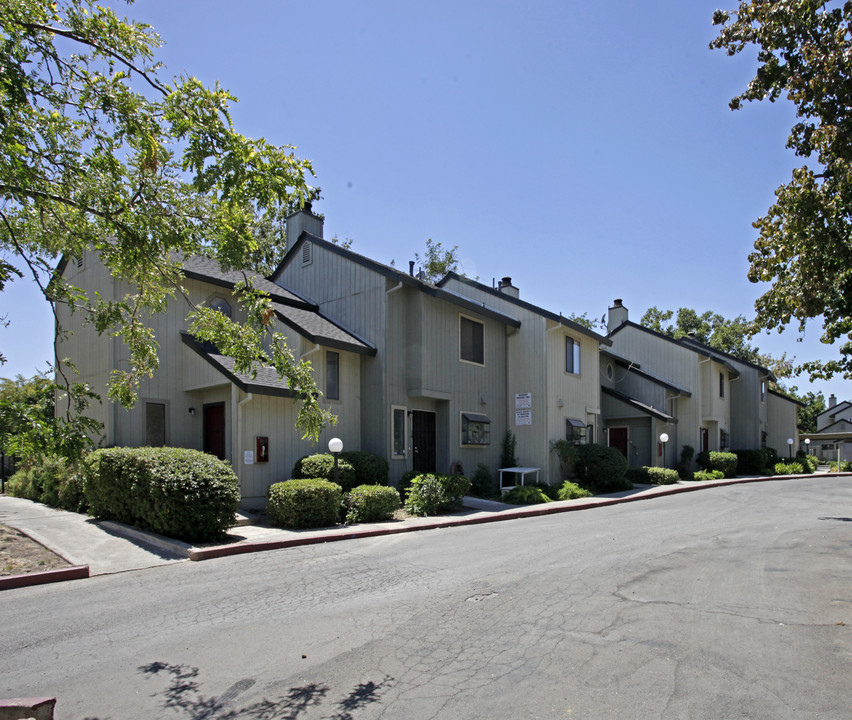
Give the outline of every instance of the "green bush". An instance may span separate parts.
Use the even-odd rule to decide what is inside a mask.
[[[386,459],[374,453],[361,451],[344,451],[339,454],[340,460],[344,460],[351,465],[355,473],[357,485],[387,485],[389,473],[389,464]]]
[[[401,477],[397,487],[402,501],[404,503],[411,486],[412,480],[420,474],[417,471],[411,470],[404,473]]]
[[[91,514],[100,518],[119,521],[189,542],[207,541],[221,536],[233,523],[240,496],[238,479],[229,465],[211,455],[195,450],[165,447],[113,448],[96,450],[83,461],[88,469],[85,490]]]
[[[61,484],[58,495],[59,507],[69,511],[80,513],[87,513],[89,508],[85,493],[86,483],[86,477],[83,465],[73,470],[65,479]]]
[[[413,515],[422,516],[436,515],[440,512],[449,511],[460,505],[464,496],[470,492],[470,481],[462,475],[446,475],[424,474],[412,478],[405,500],[405,510]]]
[[[378,522],[392,519],[394,513],[400,506],[400,497],[397,489],[383,485],[362,485],[355,488],[345,498],[346,511],[345,523],[365,522]]]
[[[566,481],[558,488],[557,495],[558,500],[569,500],[583,498],[592,496],[591,492],[570,481]]]
[[[757,449],[753,450],[737,450],[733,451],[737,458],[737,473],[741,475],[762,475],[767,468],[771,467],[769,463],[769,454],[766,449]]]
[[[712,470],[710,471],[698,471],[693,474],[693,480],[698,481],[706,481],[720,479],[724,478],[724,472],[716,470]]]
[[[829,461],[829,472],[852,472],[852,461],[842,461],[839,470],[837,461]]]
[[[647,467],[650,483],[656,485],[661,485],[676,484],[680,479],[678,472],[674,469],[658,467]]]
[[[651,484],[651,480],[649,475],[647,466],[642,466],[640,467],[629,467],[626,472],[627,479],[633,484]]]
[[[573,471],[577,483],[583,487],[597,494],[616,492],[632,488],[632,482],[626,478],[627,459],[615,448],[594,444],[572,446],[569,452],[570,465]]]
[[[478,463],[476,470],[471,478],[471,492],[474,496],[487,498],[494,496],[494,477],[490,467],[482,463]]]
[[[767,459],[765,468],[772,468],[780,460],[778,452],[773,448],[767,447],[762,449],[766,454]]]
[[[348,492],[359,484],[365,484],[359,482],[355,469],[349,462],[340,456],[338,460],[338,477],[335,479],[335,470],[334,457],[329,453],[324,453],[303,457],[295,463],[292,473],[292,479],[313,479],[320,478],[339,484],[344,492]]]
[[[796,461],[792,461],[788,463],[778,462],[774,467],[774,471],[776,475],[796,475],[805,474],[805,472],[802,464]]]
[[[270,522],[277,526],[293,528],[305,528],[326,527],[336,525],[338,521],[342,503],[343,493],[340,485],[321,478],[300,478],[277,483],[270,486],[268,493],[267,516]]]
[[[502,500],[507,503],[517,505],[527,505],[545,503],[551,502],[551,498],[540,488],[534,485],[526,485],[522,486],[518,485],[509,491],[503,493]]]
[[[33,471],[32,468],[21,468],[10,477],[6,483],[6,492],[9,496],[37,501],[40,494],[34,491],[32,480]]]
[[[725,478],[731,478],[736,477],[737,467],[737,455],[729,452],[703,451],[696,456],[696,461],[701,468],[705,470],[718,470],[723,472]]]
[[[815,472],[818,466],[818,461],[816,457],[800,451],[796,456],[796,461],[803,465],[806,473],[811,473]]]

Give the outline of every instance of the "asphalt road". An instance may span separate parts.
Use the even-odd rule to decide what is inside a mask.
[[[573,513],[180,564],[0,593],[0,697],[58,696],[56,719],[307,720],[470,718],[840,719],[852,718],[852,478],[815,478],[726,487]]]

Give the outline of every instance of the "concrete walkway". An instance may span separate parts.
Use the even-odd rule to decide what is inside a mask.
[[[232,528],[225,542],[198,546],[194,546],[118,523],[93,519],[85,515],[60,510],[19,498],[0,496],[0,523],[17,529],[55,552],[76,566],[88,567],[88,575],[99,575],[141,569],[189,560],[197,560],[311,544],[349,540],[408,532],[486,523],[592,509],[597,507],[651,499],[661,496],[752,482],[775,482],[802,478],[818,480],[825,472],[802,476],[750,477],[702,482],[683,482],[666,486],[637,485],[633,490],[590,498],[528,506],[516,506],[466,496],[463,509],[451,515],[307,530],[288,530],[252,524],[251,516],[240,516],[241,525]],[[0,578],[0,589],[65,579],[60,571],[54,576],[49,572],[29,574],[33,582],[27,582],[27,576],[15,576],[17,583],[8,578]],[[840,474],[852,477],[852,473]]]

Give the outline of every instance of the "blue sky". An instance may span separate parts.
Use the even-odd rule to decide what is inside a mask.
[[[757,233],[750,224],[770,206],[776,186],[787,180],[796,160],[784,147],[794,113],[786,103],[752,105],[733,113],[727,103],[754,74],[754,53],[735,58],[707,48],[715,33],[710,20],[715,8],[736,6],[726,0],[571,2],[483,0],[426,3],[315,1],[140,0],[125,12],[154,26],[166,43],[160,54],[168,75],[186,72],[209,84],[218,81],[240,98],[232,116],[242,133],[298,146],[297,154],[312,161],[324,198],[315,208],[326,215],[325,237],[352,238],[355,252],[404,268],[429,238],[460,250],[464,272],[486,283],[510,275],[522,298],[553,311],[600,318],[615,297],[622,298],[635,321],[652,305],[750,316],[761,288],[747,281],[748,256]],[[11,326],[0,331],[0,347],[10,359],[0,373],[30,375],[51,357],[52,321],[19,280],[2,296]],[[752,340],[765,353],[795,355],[798,361],[834,357],[834,350],[818,342],[820,327],[814,323],[798,343],[795,328]],[[812,387],[852,399],[852,382],[836,379]],[[802,390],[811,387],[805,377],[790,381]]]

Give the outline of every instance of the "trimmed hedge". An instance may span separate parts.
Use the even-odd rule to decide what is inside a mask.
[[[233,524],[240,497],[238,480],[230,466],[209,454],[184,448],[156,447],[114,448],[97,450],[86,458],[87,475],[86,494],[92,515],[133,525],[188,542],[206,541],[221,536]]]
[[[436,515],[440,512],[449,511],[460,505],[463,497],[470,492],[470,482],[466,477],[458,475],[446,475],[424,474],[416,476],[412,479],[406,495],[405,504],[405,510],[413,515],[422,516]]]
[[[340,453],[339,458],[349,463],[354,470],[358,485],[388,485],[389,464],[386,459],[374,453],[359,451],[345,451]]]
[[[724,473],[721,471],[717,471],[698,471],[693,474],[693,480],[698,481],[706,481],[724,478]]]
[[[292,471],[292,479],[324,479],[338,484],[344,492],[350,492],[354,487],[365,483],[359,482],[354,466],[340,455],[338,462],[338,478],[335,480],[335,470],[334,457],[329,453],[322,453],[300,458],[295,464]]]
[[[737,458],[737,473],[741,475],[762,475],[770,466],[770,453],[765,449],[758,449],[754,450],[737,450],[733,451]]]
[[[697,455],[696,461],[701,468],[705,470],[717,470],[723,472],[725,478],[731,478],[736,477],[737,469],[737,455],[731,452],[703,451]]]
[[[346,511],[345,523],[366,522],[378,522],[392,519],[394,513],[400,506],[400,497],[398,491],[394,488],[382,485],[362,485],[355,488],[345,498]]]
[[[267,516],[270,522],[281,527],[302,528],[329,527],[337,524],[341,508],[343,493],[340,485],[321,478],[300,478],[277,483],[270,486],[268,493]]]
[[[677,470],[652,466],[641,466],[627,469],[626,477],[634,484],[651,484],[658,485],[675,484],[681,479]]]
[[[569,481],[565,481],[559,488],[557,494],[558,500],[569,500],[583,498],[592,496],[591,492],[581,487],[576,483]]]
[[[593,444],[572,446],[570,453],[570,464],[574,474],[576,482],[581,486],[595,493],[600,494],[616,492],[632,488],[632,482],[626,478],[627,466],[627,460],[616,448]]]

